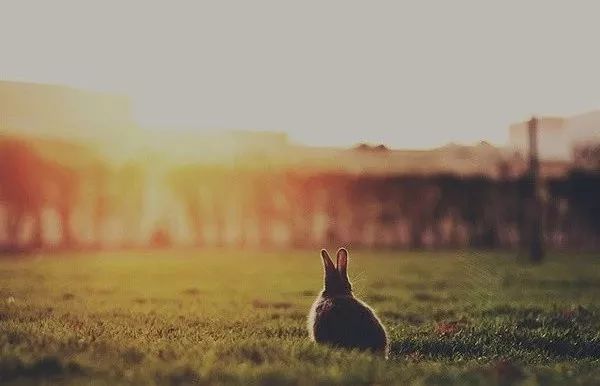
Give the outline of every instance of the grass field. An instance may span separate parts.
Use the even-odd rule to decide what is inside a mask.
[[[17,257],[0,259],[0,384],[66,383],[71,384],[273,384],[454,384],[458,385],[517,384],[600,384],[600,258],[591,255],[551,256],[542,266],[527,266],[516,262],[509,254],[461,252],[447,253],[378,253],[351,251],[349,272],[357,295],[376,309],[391,336],[391,355],[388,361],[364,353],[340,350],[316,345],[308,340],[305,324],[306,312],[323,283],[319,251],[279,253],[168,251],[160,252],[99,253],[79,255]]]

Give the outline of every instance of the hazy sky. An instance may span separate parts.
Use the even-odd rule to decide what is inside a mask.
[[[531,114],[572,114],[600,108],[600,56],[598,52],[600,3],[596,1],[372,1],[275,1],[153,2],[101,1],[0,1],[0,78],[66,84],[80,87],[125,93],[133,97],[137,119],[144,125],[283,130],[298,141],[320,145],[347,145],[361,141],[384,142],[394,147],[431,147],[451,141],[469,143],[484,139],[500,144],[506,141],[508,123],[526,118]]]

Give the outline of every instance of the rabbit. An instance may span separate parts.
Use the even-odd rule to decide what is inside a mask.
[[[310,339],[318,343],[322,343],[337,347],[370,351],[388,357],[388,339],[386,330],[372,309],[366,304],[353,296],[352,287],[347,275],[348,251],[344,248],[340,248],[337,253],[337,268],[333,263],[325,249],[320,250],[324,268],[324,288],[313,304],[309,313],[307,321]]]

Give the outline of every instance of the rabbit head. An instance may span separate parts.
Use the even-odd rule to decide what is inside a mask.
[[[334,265],[328,253],[325,249],[321,249],[321,256],[323,261],[324,271],[324,285],[323,296],[335,297],[336,296],[352,296],[352,288],[347,275],[348,251],[344,248],[340,248],[337,252],[336,266]]]

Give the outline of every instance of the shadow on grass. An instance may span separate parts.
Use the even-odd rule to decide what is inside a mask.
[[[0,362],[0,381],[10,381],[17,380],[21,378],[37,379],[60,378],[77,375],[85,375],[84,369],[76,363],[68,361],[62,361],[58,358],[53,356],[47,356],[31,362],[25,362],[18,358],[3,358]]]
[[[434,319],[429,319],[418,313],[413,312],[383,311],[379,313],[389,326],[397,325],[412,326],[413,335],[405,337],[391,336],[391,357],[400,358],[413,358],[439,360],[479,360],[488,361],[508,359],[535,362],[550,360],[600,360],[600,336],[597,332],[598,315],[596,311],[591,311],[581,306],[561,309],[545,310],[538,307],[528,307],[505,305],[479,311],[473,318],[456,319],[453,312],[434,315]]]
[[[433,359],[454,359],[509,358],[533,361],[539,360],[600,359],[600,336],[597,332],[596,318],[592,312],[582,307],[544,311],[538,308],[515,308],[508,306],[500,306],[482,312],[477,324],[473,326],[472,321],[459,323],[443,322],[437,324],[432,331],[419,331],[415,336],[397,339],[391,345],[392,356],[415,356]]]
[[[554,337],[531,337],[517,334],[490,338],[487,334],[472,334],[466,339],[460,337],[426,338],[421,340],[409,339],[402,339],[392,343],[391,352],[393,356],[405,356],[417,353],[426,358],[435,359],[454,359],[458,358],[465,359],[496,358],[510,357],[514,358],[535,357],[542,353],[544,359],[600,359],[600,341],[596,340],[592,341],[565,339],[558,339]]]

